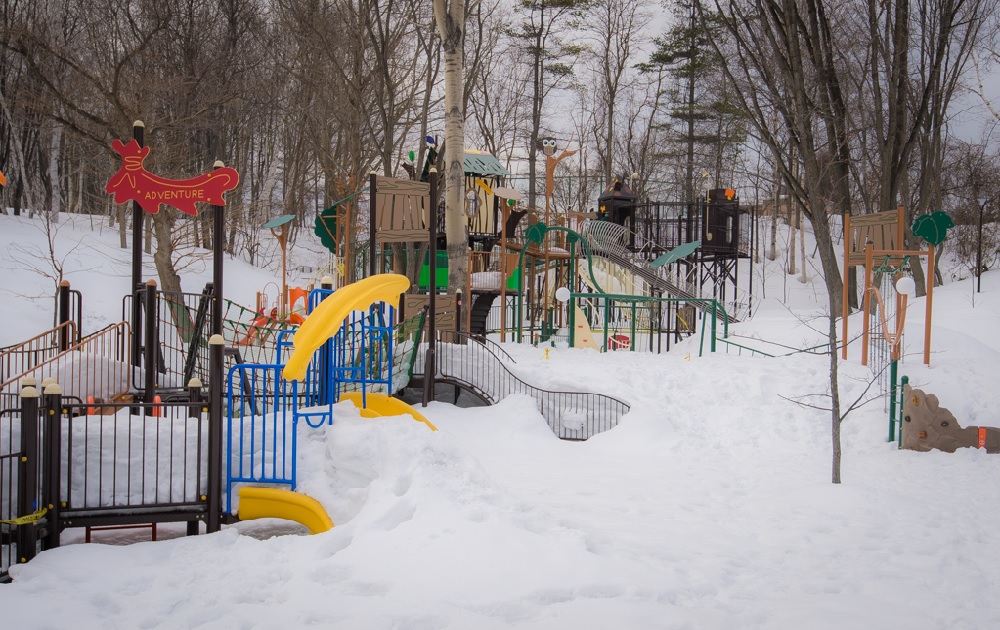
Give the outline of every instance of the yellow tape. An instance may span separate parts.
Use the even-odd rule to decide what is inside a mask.
[[[18,526],[33,524],[40,520],[47,512],[47,508],[44,507],[32,514],[8,520],[0,520],[0,524],[10,524]]]

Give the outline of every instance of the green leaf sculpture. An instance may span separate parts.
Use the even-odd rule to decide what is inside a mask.
[[[935,211],[934,213],[918,216],[915,220],[912,226],[912,231],[914,235],[919,237],[932,246],[936,247],[945,240],[948,230],[955,226],[952,218],[946,213],[942,211]]]
[[[541,245],[548,230],[547,226],[543,223],[539,222],[529,226],[525,232],[525,237],[528,242],[533,242],[539,245]]]
[[[338,208],[340,206],[334,205],[322,211],[315,219],[315,233],[320,239],[323,245],[335,255],[337,254],[336,231]]]

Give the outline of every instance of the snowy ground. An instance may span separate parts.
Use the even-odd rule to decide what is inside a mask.
[[[633,405],[618,427],[581,444],[556,440],[528,398],[515,396],[493,407],[459,409],[438,402],[421,411],[441,430],[435,433],[405,417],[365,421],[350,405],[340,405],[333,427],[301,430],[298,489],[320,500],[337,525],[331,532],[309,537],[296,525],[277,520],[240,523],[217,534],[127,545],[69,544],[12,570],[15,583],[0,587],[0,622],[6,627],[159,628],[552,628],[994,628],[1000,616],[1000,457],[969,449],[950,454],[901,452],[886,442],[887,423],[881,400],[854,410],[844,423],[843,485],[830,484],[830,414],[787,401],[805,395],[817,406],[828,391],[828,357],[801,355],[778,359],[718,354],[699,358],[695,339],[662,356],[556,349],[550,352],[507,344],[525,381],[553,389],[568,386],[611,394]],[[968,280],[936,289],[931,367],[921,366],[924,300],[914,300],[908,314],[904,372],[967,424],[1000,425],[989,398],[1000,363],[1000,272],[989,272],[974,306]],[[768,298],[753,321],[735,326],[734,332],[800,347],[819,344],[825,321],[808,319],[825,305],[821,284],[784,276],[777,261],[764,269]],[[29,291],[24,275],[6,271],[0,277],[4,345],[44,329],[38,319],[50,310],[19,298]],[[128,283],[127,271],[81,271],[73,286],[92,282],[85,305],[114,304]],[[841,371],[842,399],[853,403],[872,377],[855,342]],[[227,287],[250,286],[267,275],[227,260]],[[0,216],[0,241],[18,229],[27,232],[15,218]],[[135,532],[100,539],[118,543],[143,539]],[[855,316],[851,335],[861,331]]]

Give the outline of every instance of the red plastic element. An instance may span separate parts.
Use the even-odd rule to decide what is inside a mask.
[[[145,211],[156,214],[161,204],[172,206],[190,215],[197,215],[195,204],[201,202],[219,206],[226,205],[224,193],[235,188],[239,182],[239,175],[236,170],[226,167],[216,169],[209,173],[185,180],[172,180],[153,175],[144,169],[143,162],[150,152],[150,147],[142,147],[133,139],[126,145],[117,139],[112,142],[113,149],[123,157],[122,167],[112,176],[106,187],[106,192],[113,194],[116,203],[121,204],[135,200]]]

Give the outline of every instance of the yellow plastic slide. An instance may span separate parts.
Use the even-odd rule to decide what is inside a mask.
[[[307,527],[312,535],[333,529],[334,524],[320,503],[307,495],[286,490],[270,487],[243,486],[238,489],[239,496],[238,517],[242,520],[265,518],[278,518],[295,521]]]
[[[411,415],[416,421],[424,423],[433,431],[437,431],[436,427],[410,405],[403,401],[381,393],[368,392],[364,399],[367,404],[363,406],[363,400],[361,392],[345,392],[340,395],[340,400],[349,400],[361,410],[361,415],[368,418],[386,416]]]
[[[574,347],[579,348],[590,348],[600,350],[600,346],[596,342],[588,322],[586,315],[578,304],[575,307],[575,313],[574,320],[576,329],[570,332],[573,336]]]
[[[410,287],[409,278],[399,274],[380,274],[355,282],[340,289],[319,304],[308,316],[295,333],[293,339],[294,350],[282,371],[282,376],[288,380],[301,380],[305,378],[308,365],[314,353],[320,346],[337,333],[346,317],[353,311],[366,309],[376,302],[398,303],[398,297]]]

